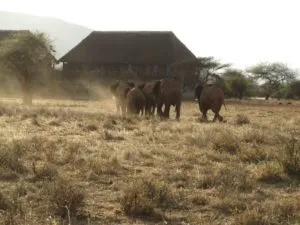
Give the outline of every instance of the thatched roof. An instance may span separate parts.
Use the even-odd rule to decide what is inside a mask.
[[[153,63],[172,63],[178,60],[187,60],[195,58],[194,54],[175,36],[173,32],[165,31],[141,31],[137,32],[129,31],[109,31],[111,32],[94,31],[84,39],[76,46],[65,55],[58,60],[61,61],[67,62],[86,63],[146,63],[144,64]]]
[[[0,30],[0,41],[6,38],[8,38],[12,35],[17,33],[30,32],[27,30]]]

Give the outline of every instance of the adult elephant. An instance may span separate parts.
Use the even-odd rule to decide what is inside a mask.
[[[214,121],[218,120],[222,122],[223,118],[219,113],[220,110],[223,103],[225,108],[224,97],[224,93],[221,88],[216,85],[206,85],[198,84],[195,88],[195,98],[198,102],[200,111],[202,114],[202,119],[207,120],[207,112],[208,110],[212,110],[215,114],[213,120]]]
[[[135,84],[133,82],[125,81],[116,81],[116,82],[110,85],[110,90],[113,95],[114,95],[116,103],[117,112],[119,115],[120,109],[123,116],[124,114],[125,116],[126,108],[126,95],[128,91],[134,87],[135,87]]]
[[[155,83],[153,90],[155,97],[156,95],[157,103],[157,114],[162,117],[166,118],[170,118],[170,108],[171,106],[175,106],[176,114],[176,119],[179,120],[180,118],[181,105],[182,97],[181,82],[174,78],[166,78],[160,80]],[[165,107],[163,112],[162,110],[162,106],[164,105]]]
[[[156,105],[157,96],[156,96],[154,92],[154,89],[156,82],[154,81],[150,82],[149,82],[139,85],[139,87],[142,91],[143,92],[146,99],[145,110],[145,114],[148,115],[153,115],[155,111]]]
[[[146,98],[143,92],[142,93],[142,88],[143,88],[145,84],[143,84],[136,87],[131,88],[126,94],[126,105],[128,114],[139,114],[143,115],[146,104]]]

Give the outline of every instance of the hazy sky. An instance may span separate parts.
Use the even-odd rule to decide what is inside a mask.
[[[58,18],[88,27],[95,30],[172,30],[183,43],[197,56],[213,56],[225,63],[229,62],[238,67],[244,68],[260,61],[278,61],[283,62],[294,68],[300,68],[300,31],[299,27],[300,17],[300,0],[186,0],[182,1],[170,0],[153,0],[149,1],[135,0],[111,0],[107,1],[97,0],[72,1],[62,0],[10,0],[8,1],[1,1],[0,10],[19,12]]]

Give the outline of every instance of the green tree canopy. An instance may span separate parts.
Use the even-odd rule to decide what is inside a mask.
[[[275,92],[279,90],[282,84],[289,82],[295,79],[296,73],[296,72],[289,68],[285,65],[286,64],[274,62],[276,63],[260,63],[249,68],[247,70],[256,80],[261,81],[263,82],[262,86],[265,92],[265,98],[267,99]]]
[[[250,83],[245,75],[243,71],[236,69],[228,69],[223,73],[222,77],[225,81],[227,89],[228,95],[233,97],[237,97],[240,99],[242,99],[246,92],[248,88]]]
[[[287,90],[286,97],[289,98],[298,98],[299,100],[300,96],[300,80],[297,80],[293,81],[288,85]]]
[[[23,90],[23,102],[26,104],[32,104],[32,82],[40,76],[50,71],[51,68],[55,60],[53,54],[55,51],[50,40],[44,33],[38,32],[33,33],[31,32],[21,32],[10,35],[10,37],[0,41],[0,61],[3,66],[5,70],[16,75],[20,82]]]
[[[220,79],[220,75],[222,71],[222,69],[230,67],[230,64],[224,64],[220,62],[213,57],[199,57],[194,60],[189,60],[181,61],[177,62],[172,65],[172,68],[176,70],[180,70],[182,69],[186,71],[190,71],[190,72],[195,74],[198,78],[199,82],[204,84],[210,80],[213,79],[218,81]]]

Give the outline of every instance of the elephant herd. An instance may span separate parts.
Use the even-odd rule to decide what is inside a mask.
[[[134,82],[124,81],[117,81],[110,86],[110,92],[114,95],[117,109],[117,113],[121,113],[122,115],[129,114],[154,115],[157,110],[157,115],[163,118],[170,118],[170,110],[171,106],[175,106],[176,118],[179,121],[181,112],[182,97],[181,82],[174,78],[163,78],[165,79],[156,80],[136,85]],[[194,90],[194,96],[198,103],[200,111],[204,120],[207,120],[207,111],[212,110],[215,115],[213,121],[217,119],[220,121],[224,120],[219,113],[221,107],[224,103],[224,93],[220,87],[213,85],[204,85],[198,84]]]

